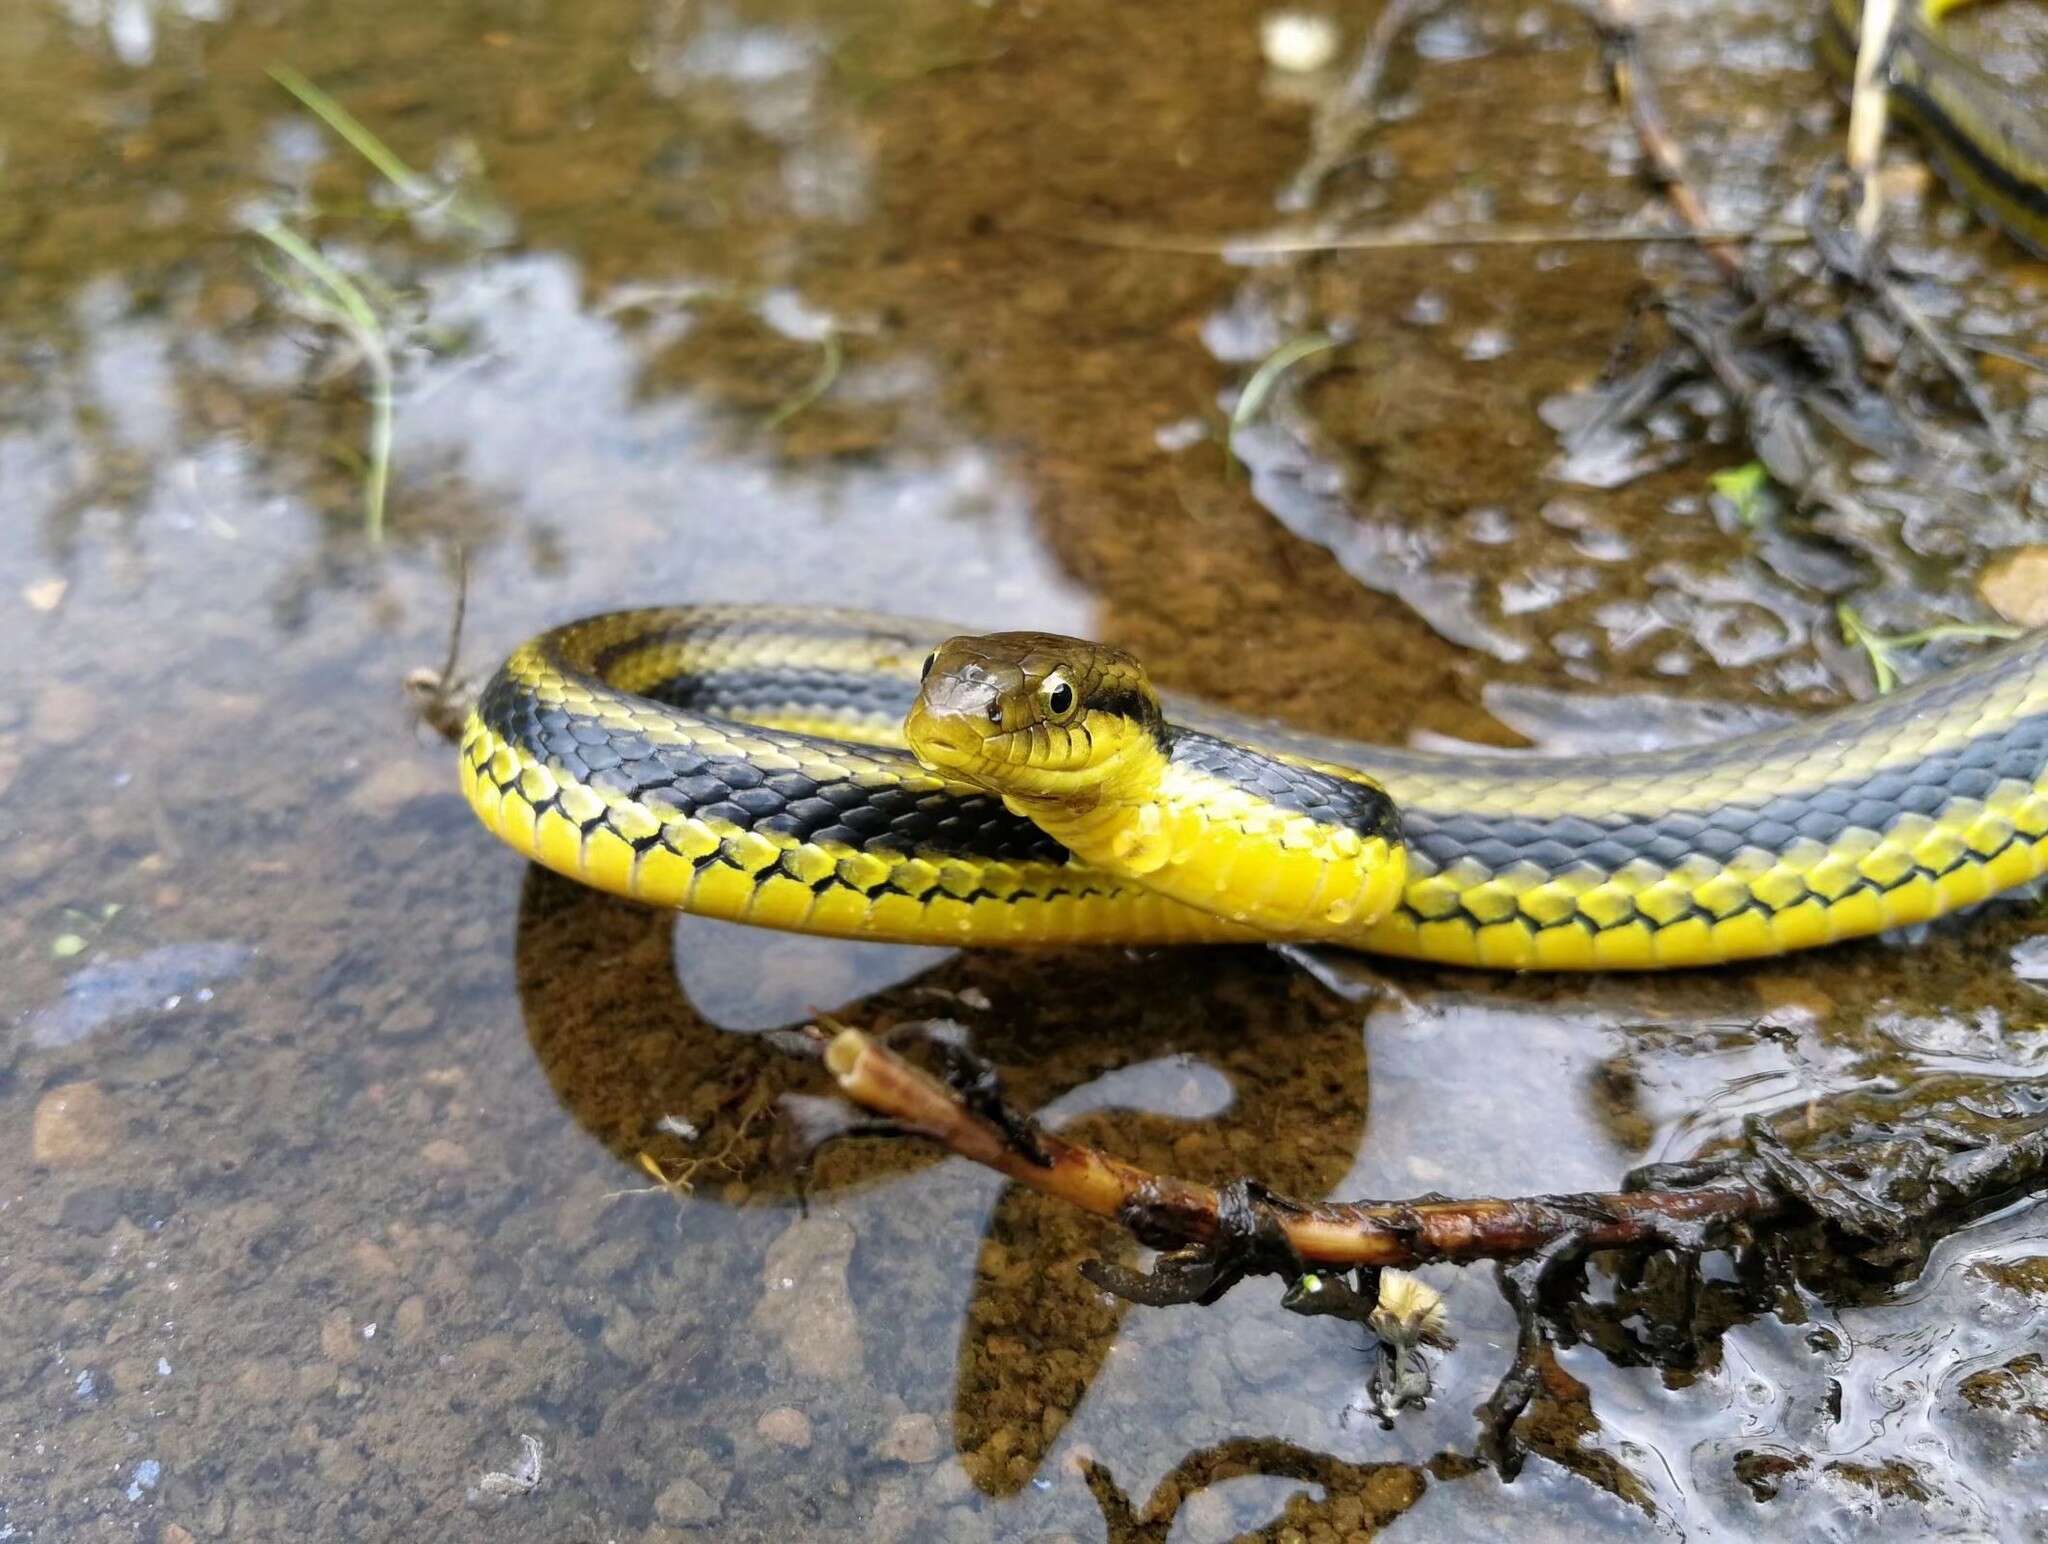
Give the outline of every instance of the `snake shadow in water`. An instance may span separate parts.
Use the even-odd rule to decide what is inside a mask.
[[[1349,1171],[1364,1137],[1368,1087],[1359,1009],[1271,952],[1258,949],[1144,952],[1101,949],[1041,954],[972,952],[943,955],[929,970],[829,1011],[869,1028],[943,1015],[969,1020],[975,1050],[998,1067],[1017,1106],[1037,1111],[1056,1101],[1062,1131],[1141,1163],[1217,1183],[1248,1174],[1288,1194],[1322,1196]],[[831,1095],[824,1069],[777,1046],[773,1036],[720,1029],[689,998],[678,972],[676,916],[606,896],[532,867],[522,891],[516,939],[516,984],[531,1049],[557,1097],[576,1122],[643,1180],[642,1155],[694,1181],[692,1200],[791,1211],[797,1204],[797,1145],[776,1107],[783,1095]],[[1011,1495],[1029,1482],[1100,1369],[1129,1305],[1108,1299],[1073,1268],[1089,1256],[1129,1260],[1132,1247],[1121,1230],[1013,1186],[1003,1187],[978,1246],[966,1235],[937,1246],[974,1263],[956,1360],[954,1438],[968,1472],[987,1494]],[[836,1142],[819,1154],[808,1185],[813,1197],[872,1187],[929,1167],[940,1154],[914,1141]],[[886,1305],[860,1302],[862,1241],[855,1256],[855,1306],[872,1312]],[[680,1118],[699,1133],[688,1143],[662,1126]],[[746,947],[774,952],[774,935],[747,934]],[[912,1220],[896,1238],[933,1238]],[[892,1317],[918,1305],[888,1302]]]

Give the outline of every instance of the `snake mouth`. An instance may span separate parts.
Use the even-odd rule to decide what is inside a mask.
[[[920,764],[928,771],[972,778],[977,768],[987,762],[986,719],[959,712],[946,712],[920,699],[909,712],[904,725],[905,741]]]

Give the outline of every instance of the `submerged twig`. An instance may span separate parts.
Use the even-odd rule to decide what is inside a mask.
[[[1633,15],[1633,0],[1598,0],[1593,15],[1602,44],[1611,90],[1633,124],[1643,153],[1668,202],[1698,237],[1703,249],[1731,282],[1740,285],[1745,280],[1740,255],[1733,246],[1703,234],[1713,228],[1704,203],[1693,186],[1682,148],[1668,128],[1653,78],[1645,67]]]
[[[1984,424],[1998,450],[2009,457],[2019,453],[2002,416],[1996,409],[1976,372],[1962,355],[1895,283],[1874,267],[1868,283],[1883,306],[1921,342],[1943,372],[1955,383],[1980,421]],[[1876,194],[1868,194],[1858,213],[1859,221]]]
[[[1713,1225],[1772,1214],[1782,1201],[1741,1186],[1671,1195],[1622,1192],[1525,1198],[1352,1203],[1295,1201],[1251,1186],[1236,1194],[1149,1171],[1047,1132],[1035,1132],[1043,1162],[1025,1156],[993,1119],[974,1111],[946,1085],[859,1030],[842,1030],[827,1046],[826,1062],[846,1096],[874,1114],[1079,1209],[1121,1222],[1146,1243],[1161,1249],[1213,1249],[1244,1222],[1225,1218],[1232,1207],[1245,1208],[1290,1251],[1287,1267],[1411,1266],[1432,1261],[1465,1262],[1530,1254],[1566,1232],[1581,1238],[1585,1248],[1621,1247],[1654,1241],[1672,1224]]]
[[[1083,1275],[1106,1290],[1145,1304],[1211,1303],[1248,1275],[1278,1275],[1296,1282],[1284,1305],[1297,1311],[1352,1316],[1377,1294],[1315,1280],[1312,1266],[1338,1270],[1494,1259],[1518,1323],[1516,1356],[1482,1413],[1482,1447],[1508,1476],[1521,1462],[1514,1427],[1536,1392],[1549,1339],[1542,1299],[1594,1250],[1668,1251],[1692,1263],[1708,1248],[1738,1242],[1759,1222],[1816,1219],[1854,1260],[1895,1264],[1933,1232],[1999,1199],[2048,1187],[2048,1091],[2017,1089],[2000,1110],[1982,1096],[1954,1101],[1956,1118],[1930,1118],[1911,1131],[1869,1125],[1795,1153],[1760,1120],[1745,1126],[1744,1149],[1724,1156],[1637,1170],[1614,1192],[1458,1200],[1433,1195],[1402,1202],[1301,1202],[1241,1179],[1221,1189],[1150,1171],[1047,1132],[1005,1106],[986,1066],[973,1075],[971,1096],[916,1067],[861,1031],[843,1028],[826,1044],[825,1062],[847,1098],[882,1120],[881,1132],[924,1137],[1048,1196],[1117,1222],[1160,1255],[1148,1274],[1096,1260],[1082,1265]],[[1442,1327],[1423,1312],[1401,1333],[1417,1344]],[[1415,1396],[1399,1385],[1390,1391],[1393,1409]],[[971,1059],[954,1046],[955,1067]]]
[[[1459,248],[1730,243],[1801,245],[1811,240],[1807,231],[1791,226],[1703,228],[1607,228],[1507,225],[1475,229],[1444,229],[1419,222],[1374,230],[1348,231],[1342,234],[1268,232],[1214,237],[1128,230],[1112,226],[1087,226],[1035,232],[1055,239],[1122,250],[1220,258],[1225,260],[1347,251],[1390,252]]]
[[[1967,333],[1959,333],[1954,341],[1959,347],[1973,352],[2003,359],[2038,374],[2048,375],[2048,355],[2037,353],[2006,341]]]
[[[1320,107],[1311,131],[1311,152],[1278,201],[1282,209],[1300,209],[1313,204],[1329,175],[1358,154],[1360,144],[1373,127],[1379,90],[1393,47],[1404,32],[1442,7],[1446,0],[1386,0],[1345,83]]]
[[[460,647],[465,618],[469,568],[467,548],[458,548],[456,583],[447,650],[438,671],[422,667],[408,672],[402,683],[417,718],[451,744],[458,739],[476,695],[470,682],[458,673]]]

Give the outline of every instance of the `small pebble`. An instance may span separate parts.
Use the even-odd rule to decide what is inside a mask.
[[[1449,312],[1448,302],[1442,292],[1432,289],[1424,289],[1418,293],[1402,314],[1402,320],[1412,326],[1421,327],[1432,327],[1440,325],[1447,319]]]
[[[360,1353],[353,1318],[345,1310],[336,1309],[329,1312],[322,1321],[319,1337],[321,1351],[328,1361],[339,1364],[352,1363]]]
[[[865,1367],[861,1321],[852,1299],[847,1275],[857,1239],[851,1226],[836,1217],[798,1218],[768,1247],[761,1272],[762,1292],[750,1316],[754,1326],[780,1343],[796,1376],[846,1382],[858,1377]]]
[[[387,1013],[372,1016],[369,1027],[380,1038],[395,1040],[407,1039],[424,1034],[435,1027],[436,1020],[432,1011],[424,1001],[409,999],[399,1003]]]
[[[662,1522],[681,1527],[694,1527],[716,1521],[720,1514],[719,1503],[700,1485],[685,1476],[672,1482],[657,1495],[655,1502],[656,1515]]]
[[[1473,330],[1467,337],[1462,348],[1463,358],[1471,362],[1486,362],[1502,357],[1512,350],[1512,342],[1508,334],[1502,329],[1494,327],[1484,327]]]
[[[116,1143],[116,1106],[97,1084],[88,1081],[57,1086],[43,1095],[33,1111],[31,1135],[32,1156],[36,1163],[54,1166],[82,1164],[100,1160],[112,1152]]]
[[[401,1301],[395,1315],[396,1335],[401,1344],[413,1342],[423,1333],[426,1326],[427,1312],[425,1299],[415,1293]]]
[[[766,1440],[782,1447],[800,1451],[808,1449],[812,1445],[813,1435],[810,1419],[800,1410],[791,1406],[781,1406],[765,1412],[756,1423],[756,1433]]]
[[[1273,68],[1293,73],[1308,73],[1324,68],[1335,58],[1340,42],[1336,27],[1327,17],[1304,11],[1278,10],[1266,14],[1260,21],[1261,52]]]
[[[2048,547],[2034,546],[2015,550],[2003,556],[1986,569],[1979,581],[1979,593],[1986,604],[2009,622],[2028,627],[2048,626]]]
[[[347,801],[352,810],[374,817],[390,816],[413,800],[430,797],[446,791],[447,778],[439,764],[422,755],[418,758],[400,757],[380,761],[348,792]]]
[[[64,747],[74,745],[91,733],[99,718],[99,705],[94,693],[82,687],[63,683],[53,683],[44,687],[37,696],[31,715],[31,730],[33,737],[44,745]]]
[[[395,1276],[398,1272],[397,1264],[387,1249],[371,1240],[360,1240],[352,1247],[351,1256],[354,1264],[367,1275],[380,1278]]]
[[[1232,1508],[1226,1498],[1214,1491],[1205,1490],[1188,1497],[1181,1509],[1180,1521],[1189,1544],[1222,1544],[1237,1534]]]
[[[876,1455],[896,1462],[915,1465],[935,1462],[945,1452],[945,1444],[934,1417],[924,1413],[911,1413],[896,1417],[875,1447]]]

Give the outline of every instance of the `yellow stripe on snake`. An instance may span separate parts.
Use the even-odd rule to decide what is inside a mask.
[[[483,822],[520,853],[597,889],[718,918],[842,937],[980,946],[1264,940],[1316,941],[1425,960],[1508,969],[1625,970],[1697,965],[1783,953],[1930,919],[2035,878],[2048,866],[2048,634],[2027,638],[1904,691],[1781,729],[1704,747],[1606,757],[1457,756],[1324,740],[1157,694],[1128,654],[1044,633],[965,637],[945,625],[831,610],[703,607],[613,613],[554,629],[518,648],[488,686],[466,727],[459,760],[464,791]]]
[[[2048,112],[2038,80],[2030,86],[1998,78],[1949,47],[1938,30],[1943,16],[1969,0],[1903,0],[1877,67],[1890,99],[1925,139],[1934,163],[1956,194],[2036,256],[2048,256]],[[1822,55],[1846,79],[1852,78],[1860,39],[1862,0],[1828,0],[1820,40]]]

